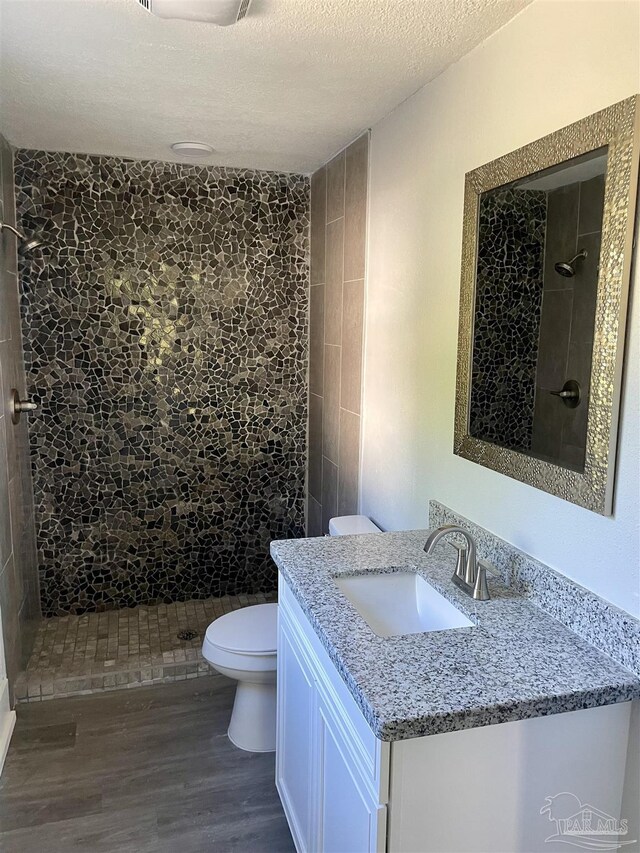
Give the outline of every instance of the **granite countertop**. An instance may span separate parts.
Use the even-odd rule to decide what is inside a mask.
[[[450,582],[456,555],[446,543],[440,543],[428,557],[422,549],[429,533],[428,530],[277,541],[270,544],[273,558],[376,736],[383,741],[394,741],[616,703],[640,697],[640,679],[492,576],[487,577],[492,598],[489,602],[476,602]],[[473,622],[475,627],[383,638],[376,636],[334,583],[333,577],[393,569],[415,570]]]

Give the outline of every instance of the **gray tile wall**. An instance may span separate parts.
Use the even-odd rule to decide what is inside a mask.
[[[26,664],[40,617],[36,550],[27,420],[24,414],[18,426],[12,423],[9,408],[10,391],[14,388],[26,399],[26,386],[22,347],[17,276],[17,240],[5,229],[0,236],[0,389],[2,403],[0,407],[0,606],[7,671],[12,694],[18,672]],[[15,226],[13,158],[9,145],[0,136],[0,220]]]
[[[307,530],[310,537],[327,533],[329,518],[358,512],[365,266],[369,134],[362,136],[313,175],[311,183],[311,250],[309,404],[309,455],[307,509]]]
[[[275,568],[269,556],[269,540],[303,535],[306,462],[309,182],[304,176],[23,150],[16,153],[18,208],[24,230],[43,232],[47,246],[21,263],[29,388],[42,408],[31,429],[42,604],[45,614],[76,613],[159,602],[272,591],[276,586]]]
[[[584,467],[591,364],[594,331],[604,192],[604,176],[598,176],[586,181],[549,191],[545,251],[544,280],[532,439],[532,450],[536,455],[580,471]],[[580,382],[583,398],[581,404],[575,409],[567,408],[558,397],[551,395],[548,391],[560,389],[569,378]],[[554,263],[570,260],[581,249],[586,249],[587,257],[575,264],[576,274],[572,279],[563,277],[554,270]]]

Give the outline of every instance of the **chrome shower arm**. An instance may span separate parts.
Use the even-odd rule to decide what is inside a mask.
[[[7,223],[0,222],[0,231],[7,229],[13,233],[19,240],[24,241],[25,239],[24,235],[11,225]]]

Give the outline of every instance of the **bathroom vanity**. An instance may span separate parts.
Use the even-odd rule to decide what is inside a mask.
[[[316,853],[488,851],[563,850],[564,810],[575,804],[575,814],[586,806],[616,821],[620,816],[631,701],[640,696],[639,679],[497,579],[491,578],[491,601],[476,602],[451,584],[454,551],[442,544],[428,557],[422,549],[429,531],[273,542],[272,555],[279,569],[278,706],[276,782],[297,850]],[[377,605],[373,586],[365,581],[366,602],[349,578],[395,578],[406,594],[412,573],[431,590],[429,601],[416,604],[417,613],[436,612],[434,627],[414,623],[411,634],[384,618],[384,599],[390,612],[403,613],[392,584],[384,581]],[[384,622],[375,623],[377,608]]]

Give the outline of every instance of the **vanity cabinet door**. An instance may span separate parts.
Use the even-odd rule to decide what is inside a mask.
[[[377,803],[369,787],[360,776],[346,743],[341,725],[329,706],[319,693],[318,698],[317,730],[319,742],[318,759],[319,764],[318,773],[319,784],[318,801],[319,806],[317,850],[323,853],[383,853],[386,848],[386,807]]]
[[[281,614],[279,619],[278,642],[276,784],[298,853],[317,853],[313,840],[316,834],[313,809],[316,798],[314,779],[315,754],[316,696],[314,680],[302,649]]]
[[[386,808],[388,785],[388,745],[376,740],[302,613],[281,578],[279,594],[278,635],[276,784],[298,853],[384,853],[386,846]]]

